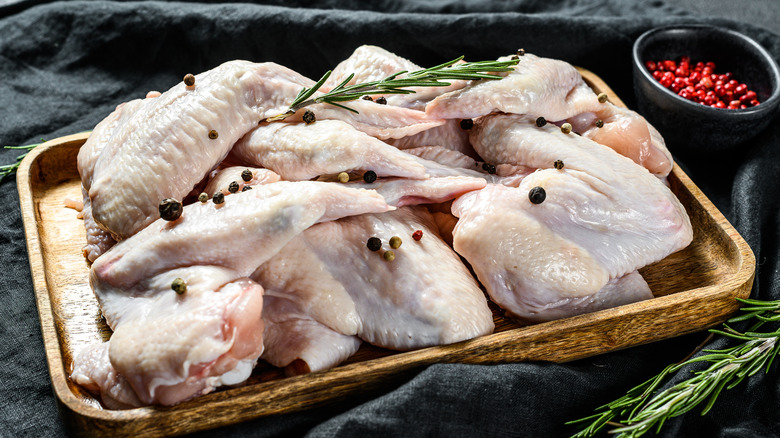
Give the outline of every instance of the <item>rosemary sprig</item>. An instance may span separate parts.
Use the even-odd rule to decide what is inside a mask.
[[[8,149],[27,150],[24,153],[16,157],[15,163],[0,166],[0,182],[2,182],[6,176],[8,176],[16,172],[20,164],[22,159],[26,156],[29,151],[47,140],[41,139],[41,143],[38,143],[20,146],[3,146],[4,149]]]
[[[449,80],[472,80],[483,79],[494,80],[503,77],[492,73],[509,72],[519,60],[465,62],[460,63],[464,56],[455,59],[436,66],[412,72],[402,71],[393,74],[381,80],[349,85],[354,75],[350,75],[343,81],[328,92],[313,97],[330,76],[331,71],[326,72],[321,79],[310,88],[303,88],[291,104],[286,112],[266,119],[272,121],[282,120],[304,107],[319,103],[327,103],[353,112],[357,111],[339,103],[358,99],[366,95],[383,94],[410,94],[416,92],[409,87],[419,87],[450,86]]]
[[[684,414],[705,401],[701,415],[705,415],[711,409],[722,390],[733,388],[744,379],[764,368],[766,373],[780,350],[780,330],[765,332],[756,332],[764,323],[780,321],[780,301],[770,301],[739,299],[743,306],[739,309],[746,313],[728,320],[721,329],[708,330],[713,334],[721,335],[744,341],[737,346],[721,350],[703,350],[708,353],[668,366],[658,375],[631,389],[622,397],[598,408],[594,415],[565,423],[570,424],[590,423],[572,437],[579,438],[593,437],[608,426],[614,427],[608,432],[619,437],[638,437],[653,429],[657,434],[666,420]],[[706,369],[694,372],[694,376],[660,392],[656,391],[669,376],[687,365],[706,361],[711,365]],[[739,332],[727,324],[752,319],[757,320],[747,331]]]

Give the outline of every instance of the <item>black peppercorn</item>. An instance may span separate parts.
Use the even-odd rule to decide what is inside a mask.
[[[242,189],[241,191],[244,192],[252,189],[252,187],[248,185],[245,185]]]
[[[522,48],[521,48],[517,50],[517,56],[524,56],[525,54],[525,50]]]
[[[218,138],[218,133],[216,130],[212,130],[208,132],[208,137],[213,140]]]
[[[373,98],[372,97],[368,95],[364,95],[362,98],[363,100],[372,101],[373,101]]]
[[[369,250],[374,251],[378,251],[381,247],[382,243],[380,238],[374,237],[370,237],[367,241],[367,246]]]
[[[303,121],[308,125],[313,123],[317,120],[316,119],[314,112],[310,110],[306,110],[303,115]]]
[[[239,184],[237,181],[233,181],[229,184],[228,189],[228,190],[230,193],[234,193],[238,192],[239,188]]]
[[[193,74],[189,73],[184,76],[183,80],[184,84],[188,87],[192,87],[195,83],[195,77]]]
[[[181,202],[173,198],[168,198],[161,201],[158,208],[159,208],[160,217],[167,221],[173,221],[177,219],[181,216],[183,209]]]
[[[379,104],[383,105],[387,104],[387,101],[385,97],[378,97],[375,102]]]
[[[536,124],[538,127],[542,127],[546,125],[547,122],[545,118],[543,117],[538,117],[536,120]]]
[[[370,184],[376,181],[377,177],[377,175],[374,171],[370,170],[367,170],[363,175],[363,179],[365,182]]]
[[[541,186],[537,186],[532,188],[529,192],[529,200],[534,204],[539,204],[543,202],[546,198],[546,192]]]
[[[595,127],[601,128],[605,125],[604,124],[603,120],[599,119],[600,120],[597,120],[595,124],[597,126]]]
[[[175,292],[180,295],[185,293],[187,289],[187,285],[185,281],[181,278],[177,278],[172,281],[171,288]]]
[[[250,181],[253,177],[252,171],[250,169],[246,169],[242,171],[241,176],[242,180],[246,182]]]
[[[495,165],[488,163],[483,163],[482,165],[482,169],[486,171],[486,172],[490,174],[494,174],[496,173],[496,169]]]
[[[461,129],[465,130],[469,130],[473,128],[474,124],[473,120],[471,119],[464,119],[460,121],[460,125]]]
[[[220,191],[218,191],[213,195],[212,200],[214,204],[222,204],[224,201],[224,194]]]
[[[562,160],[555,160],[553,164],[554,168],[559,170],[563,168],[564,166],[564,164]]]

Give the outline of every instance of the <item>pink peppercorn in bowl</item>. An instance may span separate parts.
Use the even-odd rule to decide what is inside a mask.
[[[705,25],[680,25],[651,29],[640,36],[633,45],[633,77],[638,111],[661,132],[673,153],[708,152],[722,152],[736,149],[760,133],[776,117],[780,103],[780,69],[770,54],[755,41],[735,31]]]

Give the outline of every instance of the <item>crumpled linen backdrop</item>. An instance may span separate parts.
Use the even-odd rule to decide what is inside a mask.
[[[143,96],[148,90],[166,90],[188,72],[199,72],[234,58],[281,63],[315,79],[344,58],[359,44],[377,44],[427,67],[463,54],[470,60],[492,59],[521,47],[535,54],[563,59],[599,74],[630,107],[634,103],[629,55],[634,39],[645,30],[661,24],[703,22],[735,29],[751,35],[780,60],[780,36],[764,29],[734,21],[700,17],[674,7],[673,2],[600,0],[513,1],[420,0],[404,2],[299,1],[230,4],[141,2],[0,2],[0,145],[18,145],[89,130],[120,102]],[[363,394],[337,405],[255,420],[197,436],[482,436],[567,436],[577,430],[563,423],[584,416],[687,355],[707,334],[699,333],[565,364],[523,363],[492,366],[434,365],[386,391]],[[0,185],[0,198],[5,207],[0,216],[1,267],[0,303],[0,436],[66,436],[52,395],[29,270],[15,178],[6,178]],[[747,240],[756,255],[758,265],[753,297],[780,300],[778,189],[780,178],[780,128],[776,124],[734,154],[698,153],[675,158]],[[710,413],[702,418],[698,410],[668,421],[661,436],[764,437],[780,435],[780,370],[775,362],[768,375],[758,374],[732,390],[724,391]],[[17,151],[0,150],[0,164],[13,162]],[[732,340],[716,339],[711,348],[733,345]],[[674,152],[674,139],[666,139]],[[681,380],[689,368],[674,379]]]

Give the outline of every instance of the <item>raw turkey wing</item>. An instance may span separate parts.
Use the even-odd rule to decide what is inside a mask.
[[[121,404],[133,399],[126,392],[131,390],[142,404],[174,404],[211,390],[218,385],[239,383],[247,378],[262,349],[262,287],[247,276],[302,231],[318,221],[330,221],[347,215],[387,211],[390,207],[373,191],[358,190],[333,184],[310,182],[278,182],[226,197],[224,204],[197,203],[186,206],[181,218],[173,222],[157,221],[133,236],[117,244],[92,265],[90,280],[106,321],[114,331],[109,343],[109,355],[99,354],[100,345],[89,347],[76,357],[73,378]],[[181,296],[170,289],[178,277],[188,285]]]
[[[571,122],[575,132],[580,133],[623,154],[646,168],[659,177],[666,177],[672,169],[673,161],[664,141],[654,128],[638,114],[625,108],[619,108],[607,101],[601,102],[574,67],[563,61],[526,54],[519,61],[512,72],[500,80],[474,82],[468,87],[439,96],[426,106],[426,112],[433,117],[449,119],[475,118],[497,112],[526,115],[535,119],[540,116],[551,122]],[[604,123],[601,129],[595,125],[599,119]]]
[[[95,221],[119,240],[132,235],[158,218],[158,204],[164,199],[172,197],[180,200],[222,160],[236,141],[264,118],[282,112],[290,101],[309,80],[286,68],[272,63],[256,64],[245,61],[231,61],[196,76],[195,84],[192,88],[180,83],[156,98],[149,99],[128,118],[118,125],[97,158],[88,191]]]
[[[484,118],[472,133],[472,142],[483,157],[494,162],[539,168],[523,178],[517,188],[491,184],[481,190],[465,194],[453,203],[452,210],[459,219],[453,233],[455,250],[469,261],[494,301],[510,313],[529,319],[541,320],[548,317],[542,313],[529,318],[527,308],[595,295],[609,283],[686,246],[692,241],[691,224],[685,210],[673,193],[657,178],[629,159],[604,146],[583,137],[563,133],[554,126],[537,127],[532,118],[514,115],[497,115]],[[542,187],[547,195],[542,203],[531,203],[529,192],[536,187]],[[556,159],[565,163],[562,169],[552,168]]]
[[[344,335],[355,335],[372,344],[398,350],[406,350],[461,341],[492,332],[494,328],[492,314],[478,285],[457,256],[440,238],[430,214],[422,207],[405,207],[389,213],[362,215],[317,225],[305,231],[303,235],[255,272],[252,277],[296,303],[314,320]],[[390,249],[387,243],[392,236],[401,236],[403,243],[395,251],[395,260],[384,260],[382,253]],[[373,236],[380,238],[385,244],[381,251],[375,253],[366,248],[366,239]],[[418,242],[411,238],[412,232],[423,230],[423,238]]]

